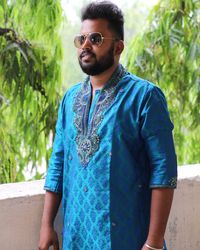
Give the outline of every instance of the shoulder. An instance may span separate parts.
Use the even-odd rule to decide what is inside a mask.
[[[141,91],[150,91],[157,87],[155,84],[147,80],[133,74],[129,72],[128,71],[126,75],[125,75],[123,79],[128,82],[129,85],[135,89],[137,89]]]
[[[78,83],[74,85],[67,90],[64,94],[60,102],[59,108],[60,112],[63,112],[64,111],[66,107],[70,107],[73,101],[73,98],[81,87],[82,85],[82,83]]]
[[[61,100],[61,104],[63,105],[67,102],[70,102],[76,94],[80,89],[82,85],[82,83],[78,83],[74,85],[67,90],[66,91],[63,96]]]
[[[63,97],[64,98],[68,98],[73,96],[77,93],[78,89],[79,91],[82,85],[82,83],[76,83],[76,84],[69,88],[65,93]]]
[[[148,98],[149,96],[158,97],[164,98],[164,95],[160,87],[150,81],[137,76],[129,72],[127,72],[127,74],[123,77],[123,81],[127,87],[127,90],[131,91],[131,93],[135,96],[137,96],[144,100]]]

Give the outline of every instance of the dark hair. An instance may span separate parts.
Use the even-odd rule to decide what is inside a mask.
[[[124,40],[124,19],[122,11],[120,10],[118,6],[113,3],[109,1],[95,1],[97,2],[92,2],[82,9],[81,16],[81,20],[82,22],[87,19],[91,19],[92,20],[100,18],[105,19],[107,20],[109,24],[109,28],[116,33],[118,39],[119,38],[120,40]]]

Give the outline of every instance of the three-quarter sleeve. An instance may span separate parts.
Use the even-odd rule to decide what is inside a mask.
[[[144,140],[147,151],[151,169],[151,174],[149,186],[152,188],[161,187],[175,188],[177,184],[177,162],[172,133],[173,125],[170,119],[166,101],[165,97],[161,90],[157,87],[152,85],[148,90],[145,97],[144,103],[141,114],[141,134]]]
[[[44,189],[50,191],[58,193],[62,193],[63,172],[64,158],[64,152],[63,137],[62,118],[63,114],[62,107],[62,101],[61,103],[58,112],[58,117],[56,125],[56,131],[54,140],[52,153],[50,159],[48,167],[47,174],[45,181]]]

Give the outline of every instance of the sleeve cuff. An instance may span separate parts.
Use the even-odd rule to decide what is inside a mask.
[[[149,186],[151,188],[170,188],[175,189],[177,186],[177,177],[174,177],[170,178],[166,183],[166,181],[162,183],[151,182]]]
[[[62,182],[56,182],[48,179],[48,176],[46,180],[45,179],[44,190],[45,190],[57,193],[62,193]]]

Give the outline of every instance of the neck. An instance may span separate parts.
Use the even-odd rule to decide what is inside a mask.
[[[94,91],[98,89],[102,89],[110,78],[116,69],[118,67],[119,63],[116,63],[108,69],[102,73],[98,75],[92,76],[90,76],[90,80],[92,85],[93,91]]]

